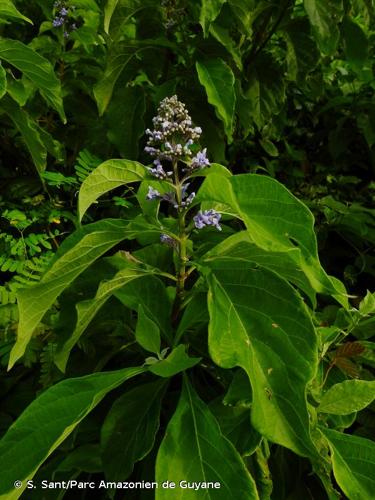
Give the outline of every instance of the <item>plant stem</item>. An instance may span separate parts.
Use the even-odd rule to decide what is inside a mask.
[[[173,321],[177,320],[183,300],[184,292],[184,287],[186,275],[187,247],[186,249],[187,237],[185,223],[185,210],[181,207],[182,197],[182,186],[183,182],[179,178],[177,165],[177,161],[173,161],[173,168],[176,191],[178,223],[179,240],[178,245],[177,265],[176,274],[177,279],[176,296],[173,311]]]

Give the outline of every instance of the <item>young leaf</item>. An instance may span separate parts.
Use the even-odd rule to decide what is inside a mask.
[[[160,332],[159,328],[155,322],[146,315],[141,303],[138,308],[138,317],[135,335],[137,342],[146,350],[153,353],[158,354],[160,353]]]
[[[219,119],[223,122],[225,131],[229,141],[231,143],[234,124],[234,114],[236,98],[234,87],[235,78],[231,69],[221,58],[216,58],[195,63],[199,80],[205,89],[209,103],[215,107]]]
[[[321,430],[327,439],[331,450],[331,455],[334,475],[337,482],[349,500],[362,500],[372,498],[375,490],[375,444],[371,441],[367,439],[353,435],[346,434],[332,430],[322,428]]]
[[[82,420],[103,398],[106,394],[120,385],[127,380],[143,372],[143,368],[135,367],[109,372],[97,373],[73,379],[67,379],[53,386],[44,392],[34,401],[25,410],[9,429],[0,442],[0,469],[2,473],[0,485],[0,500],[6,500],[17,499],[26,487],[26,480],[32,478],[40,466],[55,449],[66,439]],[[14,484],[15,480],[23,482],[21,489],[15,489]]]
[[[167,358],[160,361],[154,364],[149,367],[149,371],[158,376],[167,378],[173,376],[190,368],[194,366],[200,362],[201,358],[195,358],[189,357],[186,353],[185,349],[185,345],[181,344],[171,351]]]
[[[192,500],[198,498],[205,498],[209,500],[258,500],[258,495],[255,483],[237,451],[227,438],[223,435],[215,418],[204,403],[198,397],[186,378],[184,378],[183,390],[176,410],[168,425],[165,436],[159,449],[156,464],[156,481],[161,483],[166,480],[173,481],[177,486],[173,493],[173,498],[177,500]],[[180,481],[195,482],[211,482],[219,484],[219,488],[196,491],[189,489],[180,489]],[[166,500],[171,498],[171,492],[167,489],[157,488],[156,493],[156,500]]]
[[[127,478],[132,471],[135,463],[145,457],[153,447],[157,431],[159,427],[161,400],[166,387],[165,381],[160,380],[153,383],[143,384],[128,391],[116,400],[107,415],[101,430],[101,454],[106,478],[110,481],[122,481]]]
[[[323,396],[317,411],[324,413],[328,413],[338,415],[346,415],[363,409],[371,403],[375,398],[375,381],[357,380],[349,380],[333,385]]]
[[[91,204],[95,202],[97,198],[111,190],[128,183],[139,181],[143,179],[147,172],[144,166],[137,162],[118,159],[120,160],[110,160],[106,161],[100,165],[90,174],[86,178],[82,184],[79,194],[78,207],[79,218],[81,221],[83,216]]]
[[[56,76],[52,66],[49,61],[40,55],[28,46],[17,40],[5,39],[0,39],[0,60],[2,59],[18,69],[33,82],[40,91],[42,95],[45,99],[59,114],[64,123],[66,123],[66,118],[64,113],[60,82]]]
[[[210,316],[209,331],[209,348],[213,361],[223,368],[242,367],[247,373],[251,382],[253,393],[252,422],[257,431],[270,440],[289,448],[298,454],[316,458],[317,452],[311,440],[309,429],[309,418],[306,401],[306,386],[315,374],[317,362],[317,338],[310,318],[301,299],[290,285],[276,274],[253,263],[223,260],[216,260],[210,264],[212,272],[207,275],[209,287],[208,303]]]

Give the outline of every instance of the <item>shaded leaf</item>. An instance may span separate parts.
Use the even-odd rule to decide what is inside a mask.
[[[200,498],[220,500],[258,500],[258,496],[255,483],[246,468],[240,456],[232,444],[222,433],[216,420],[205,404],[201,401],[185,377],[182,393],[176,410],[168,425],[165,436],[159,449],[156,464],[156,480],[159,484],[166,480],[173,481],[178,486],[173,492],[173,498],[177,500],[186,500]],[[216,489],[205,489],[197,492],[191,489],[179,489],[179,481],[200,482],[210,482],[219,483],[220,487]],[[155,500],[171,499],[171,492],[167,489],[157,488]]]
[[[181,344],[172,350],[172,352],[168,355],[166,359],[160,361],[154,364],[149,367],[149,371],[158,376],[163,377],[171,377],[176,374],[186,370],[194,366],[200,362],[201,358],[196,358],[190,357],[186,354],[185,345]]]
[[[320,429],[328,440],[331,452],[334,476],[341,489],[350,500],[362,500],[372,498],[375,487],[375,444],[370,440],[356,436],[342,433],[333,430],[325,429]]]
[[[205,89],[209,103],[213,105],[220,120],[223,122],[225,131],[229,141],[231,143],[234,124],[234,114],[236,98],[234,87],[235,78],[231,69],[221,58],[216,58],[195,63],[200,83]]]
[[[343,4],[342,0],[304,0],[304,6],[307,13],[316,39],[321,51],[325,54],[333,54],[336,50],[339,39],[339,29],[338,27],[344,13]]]
[[[13,0],[1,0],[0,5],[0,18],[13,20],[13,22],[18,21],[25,21],[31,24],[33,24],[31,20],[19,12],[12,1]]]
[[[160,353],[160,331],[156,323],[146,315],[141,303],[138,308],[138,317],[135,335],[137,342],[146,350],[153,353],[158,354]]]
[[[227,1],[225,0],[202,0],[200,15],[200,23],[202,27],[205,38],[208,34],[208,30],[212,22],[216,19],[219,14],[223,4]]]
[[[0,485],[0,498],[4,500],[17,499],[26,487],[26,479],[31,479],[41,465],[47,458],[73,431],[81,421],[103,398],[106,394],[120,385],[127,380],[142,373],[145,369],[136,367],[111,372],[97,373],[77,378],[64,380],[48,389],[32,402],[10,428],[0,442],[0,468],[2,472],[2,479]],[[16,480],[23,481],[23,487],[15,490],[14,484]]]
[[[159,381],[153,383],[143,384],[128,391],[115,401],[105,419],[101,431],[101,454],[106,478],[110,481],[122,481],[127,478],[132,471],[135,463],[142,459],[151,451],[159,425],[161,402],[165,387],[165,381]]]
[[[363,409],[371,403],[375,398],[375,381],[357,380],[349,380],[334,385],[324,394],[317,411],[324,413],[328,413],[338,415],[346,415]]]

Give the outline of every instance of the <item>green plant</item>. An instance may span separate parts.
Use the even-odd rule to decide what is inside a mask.
[[[87,175],[79,191],[79,220],[102,194],[129,183],[139,183],[133,199],[139,202],[138,215],[129,220],[123,218],[107,219],[84,225],[65,240],[39,283],[18,293],[20,319],[16,342],[10,354],[9,369],[21,358],[40,323],[55,332],[56,347],[51,355],[61,371],[74,374],[43,392],[16,421],[0,442],[2,471],[8,463],[17,464],[2,476],[1,494],[8,495],[16,478],[23,482],[18,494],[35,483],[28,483],[50,455],[56,471],[65,470],[58,447],[73,433],[72,468],[87,472],[86,463],[77,465],[88,449],[80,430],[80,422],[108,393],[117,394],[110,409],[100,404],[98,417],[104,416],[104,424],[97,426],[91,446],[96,446],[102,460],[93,470],[122,485],[135,468],[131,478],[151,478],[156,498],[170,498],[174,493],[162,486],[164,480],[175,482],[179,497],[191,498],[191,488],[215,498],[268,498],[282,486],[273,482],[278,454],[292,453],[303,471],[315,471],[308,487],[322,497],[339,498],[338,487],[350,498],[369,498],[373,487],[374,444],[368,439],[343,432],[353,421],[353,412],[364,409],[375,397],[375,387],[370,372],[356,381],[340,360],[368,353],[367,343],[358,342],[355,349],[344,349],[346,336],[354,332],[362,339],[364,322],[374,320],[374,297],[369,292],[357,311],[349,306],[347,295],[341,281],[327,275],[319,263],[312,216],[307,207],[274,179],[256,174],[232,175],[225,167],[209,162],[206,150],[199,147],[200,127],[194,127],[184,105],[175,97],[163,99],[145,150],[156,159],[150,168],[130,160],[107,160]],[[332,297],[338,303],[336,323],[316,330],[314,326],[322,319],[314,314],[317,293]],[[81,372],[93,371],[86,365],[77,371],[78,342],[86,350],[86,357],[96,373],[77,376]],[[113,390],[134,376],[138,376],[122,394]],[[103,344],[104,323],[112,344],[110,349]],[[58,316],[46,315],[59,299]],[[26,446],[36,450],[20,463]],[[301,475],[290,488],[304,488]],[[87,352],[88,343],[101,345],[101,349]],[[110,359],[115,371],[102,371]],[[155,479],[149,468],[155,463]],[[332,469],[337,485],[331,482]],[[37,415],[38,426],[31,426]]]

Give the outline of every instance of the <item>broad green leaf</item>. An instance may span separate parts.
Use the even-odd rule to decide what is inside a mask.
[[[310,300],[314,308],[316,305],[316,295],[307,278],[303,271],[296,266],[295,262],[288,252],[270,252],[255,245],[247,231],[242,231],[230,236],[210,250],[202,259],[208,262],[217,258],[233,259],[248,262],[254,262],[275,272],[298,287],[305,293]]]
[[[255,500],[259,498],[254,481],[244,464],[240,456],[230,441],[223,435],[215,418],[204,403],[199,398],[185,377],[184,379],[183,390],[176,410],[167,427],[165,435],[158,452],[156,464],[156,480],[159,484],[167,480],[175,482],[176,486],[172,494],[174,500],[187,500],[201,498],[209,500]],[[210,482],[219,483],[219,488],[204,489],[196,491],[180,487],[181,481],[206,483]],[[156,500],[171,499],[171,490],[159,488],[156,491]]]
[[[196,66],[199,80],[201,84],[205,89],[209,103],[213,105],[220,120],[223,122],[225,131],[229,141],[231,143],[234,124],[234,114],[236,98],[234,87],[235,78],[231,69],[223,60],[219,58],[205,60],[201,62],[197,61]]]
[[[94,203],[100,196],[109,191],[125,184],[142,180],[146,174],[146,168],[138,162],[118,159],[105,161],[89,174],[82,184],[79,194],[78,207],[80,221],[90,205]]]
[[[108,126],[107,138],[115,145],[123,158],[130,160],[138,159],[138,143],[140,138],[144,133],[145,127],[143,118],[145,111],[145,95],[144,90],[139,86],[134,87],[122,87],[114,96],[108,108],[106,115]]]
[[[368,56],[368,40],[366,35],[360,25],[347,16],[342,24],[342,32],[344,43],[344,49],[346,57],[349,63],[353,68],[353,69],[358,71],[362,70]]]
[[[6,73],[0,61],[0,99],[5,95],[7,88],[7,84]]]
[[[97,373],[77,378],[67,379],[53,386],[41,394],[36,400],[32,402],[10,428],[0,442],[0,469],[2,473],[0,485],[0,500],[13,500],[19,498],[26,487],[26,480],[32,478],[40,466],[55,449],[70,435],[81,421],[103,398],[106,394],[120,385],[127,380],[144,372],[143,368],[135,367],[109,372]],[[22,481],[23,485],[21,489],[15,489],[13,483],[17,480]]]
[[[140,49],[133,45],[120,43],[111,46],[107,58],[107,64],[103,76],[94,87],[93,91],[98,108],[99,115],[103,115],[109,104],[117,81],[126,68],[129,73],[129,79],[133,72],[131,64],[137,53],[145,49]]]
[[[349,500],[365,500],[373,498],[375,487],[375,446],[374,442],[364,438],[353,435],[346,434],[332,430],[322,428],[321,430],[328,440],[331,451],[331,455],[334,475],[338,484]]]
[[[167,357],[167,358],[158,362],[154,364],[149,367],[149,371],[158,376],[163,377],[171,377],[194,366],[200,362],[201,358],[195,358],[189,357],[186,353],[185,346],[182,344],[173,349],[172,351]]]
[[[357,380],[349,380],[333,385],[323,396],[317,411],[324,413],[328,413],[338,415],[346,415],[363,409],[371,403],[375,398],[375,381]]]
[[[28,78],[32,81],[39,90],[41,94],[45,99],[59,114],[64,123],[66,123],[66,118],[64,113],[60,82],[55,74],[52,66],[49,61],[40,55],[32,49],[18,40],[4,39],[0,39],[0,59],[4,60],[19,70]]]
[[[316,237],[314,231],[314,217],[305,205],[293,195],[281,184],[272,178],[255,174],[241,174],[227,178],[214,174],[207,177],[197,195],[195,203],[206,201],[222,203],[230,206],[244,222],[252,242],[260,248],[268,252],[287,253],[289,259],[293,261],[306,276],[314,290],[321,293],[333,294],[342,305],[347,306],[347,299],[344,293],[333,280],[328,277],[320,265],[317,249]]]
[[[315,374],[317,363],[317,338],[309,315],[301,299],[292,287],[275,273],[252,263],[217,259],[210,264],[211,272],[206,275],[209,286],[208,304],[210,317],[209,330],[209,350],[212,358],[221,368],[232,368],[239,366],[245,370],[249,377],[253,393],[252,422],[257,431],[270,440],[288,448],[303,456],[316,457],[317,452],[311,440],[309,429],[309,418],[306,401],[306,387]]]
[[[20,13],[15,6],[12,0],[1,0],[0,3],[0,18],[13,20],[13,22],[18,20],[21,21],[25,21],[31,24],[33,24],[33,22],[28,18]]]
[[[63,290],[90,265],[108,250],[125,239],[132,239],[139,233],[129,221],[117,219],[108,219],[88,225],[69,236],[60,247],[53,260],[48,270],[39,283],[31,287],[20,290],[18,294],[18,301],[20,318],[16,343],[11,352],[8,370],[24,354],[26,347],[34,332],[44,315],[53,304]]]
[[[303,81],[307,74],[314,70],[319,61],[320,54],[314,40],[310,35],[309,24],[306,18],[297,18],[289,22],[283,29],[282,34],[284,37],[287,44],[287,51],[286,56],[288,68],[288,75],[291,80]]]
[[[205,37],[207,37],[209,28],[211,24],[218,16],[222,7],[226,0],[202,0],[200,15],[200,23],[202,27],[203,31]]]
[[[338,26],[342,19],[344,12],[342,0],[304,0],[304,6],[310,21],[314,35],[322,52],[329,55],[334,53],[337,47],[340,35]]]
[[[261,52],[252,63],[249,67],[248,84],[243,90],[244,103],[238,103],[241,105],[238,111],[242,124],[245,130],[251,130],[251,125],[255,123],[260,129],[270,122],[270,118],[280,113],[286,97],[285,90],[285,83],[284,70],[276,60],[269,53]]]
[[[37,171],[40,175],[45,170],[47,162],[47,151],[41,139],[39,126],[35,123],[33,121],[27,113],[21,108],[10,98],[4,98],[2,101],[2,107],[6,112],[20,133],[25,144],[32,158]]]
[[[242,62],[240,50],[236,46],[236,44],[230,35],[229,30],[215,23],[210,26],[209,31],[212,36],[220,43],[221,43],[232,57],[238,69],[242,71],[243,67]]]
[[[100,283],[94,298],[80,302],[76,305],[77,315],[77,322],[74,331],[63,338],[59,338],[59,342],[57,348],[54,359],[56,366],[63,372],[65,372],[67,362],[71,351],[76,344],[99,310],[109,299],[116,291],[131,281],[139,278],[143,276],[145,271],[134,265],[117,272],[112,278]]]
[[[159,328],[155,322],[146,315],[141,303],[138,308],[138,317],[135,334],[135,337],[138,343],[146,350],[153,353],[158,354],[160,353],[160,332]]]
[[[116,400],[105,419],[101,431],[101,454],[106,478],[110,481],[124,481],[132,471],[135,463],[144,458],[152,449],[159,426],[161,402],[166,386],[165,381],[159,381],[140,385],[128,391]]]
[[[144,9],[149,8],[156,8],[160,6],[160,3],[155,2],[155,0],[107,0],[107,2],[104,11],[104,28],[106,33],[110,34],[111,38],[116,42],[123,32],[126,25],[132,22],[132,18]]]

